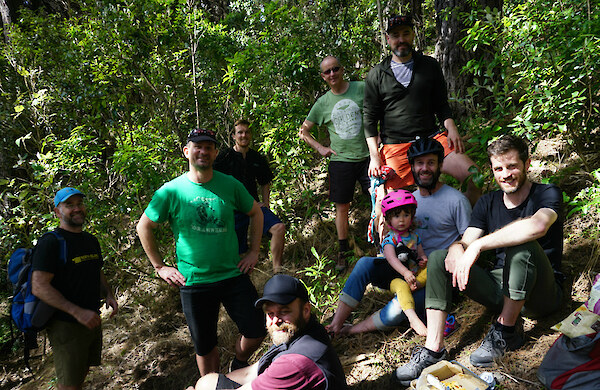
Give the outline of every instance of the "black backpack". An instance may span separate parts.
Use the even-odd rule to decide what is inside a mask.
[[[45,327],[54,313],[56,309],[42,301],[33,294],[31,282],[32,274],[32,255],[35,248],[18,248],[11,256],[8,263],[8,277],[13,286],[13,294],[11,298],[11,333],[14,339],[12,324],[13,321],[18,330],[22,333],[24,341],[24,358],[26,366],[29,370],[29,350],[37,347],[37,332]],[[60,246],[60,257],[63,267],[67,262],[67,247],[65,239],[56,230],[45,234],[52,234],[59,240]]]

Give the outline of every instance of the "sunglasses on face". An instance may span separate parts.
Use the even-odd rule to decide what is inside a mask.
[[[322,72],[323,74],[328,75],[332,73],[334,73],[338,72],[341,68],[340,66],[335,66],[337,67],[333,67]]]

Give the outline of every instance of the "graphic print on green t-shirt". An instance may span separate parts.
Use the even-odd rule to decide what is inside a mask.
[[[344,99],[337,102],[333,107],[331,114],[331,119],[336,133],[341,139],[346,140],[352,139],[359,135],[362,128],[362,112],[359,106],[352,99]]]

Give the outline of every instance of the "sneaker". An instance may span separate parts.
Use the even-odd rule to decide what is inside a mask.
[[[424,347],[418,346],[414,348],[411,358],[408,363],[400,367],[398,367],[392,375],[392,380],[397,383],[403,386],[410,386],[411,381],[419,377],[422,371],[426,368],[442,360],[446,360],[447,354],[445,349],[442,350],[442,356],[438,358],[434,357],[429,350]]]
[[[448,315],[445,324],[444,333],[444,337],[447,337],[453,334],[460,326],[460,324],[458,323],[453,315]]]
[[[241,368],[248,367],[249,365],[248,361],[243,361],[239,360],[235,357],[234,357],[229,366],[229,372],[231,372]]]
[[[523,340],[521,336],[518,332],[510,333],[506,333],[501,330],[497,323],[494,323],[485,337],[480,347],[471,354],[470,359],[472,365],[478,367],[488,367],[492,366],[495,360],[501,358],[505,352],[517,349],[523,345]]]

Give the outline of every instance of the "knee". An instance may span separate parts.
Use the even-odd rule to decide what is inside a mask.
[[[520,254],[526,254],[533,255],[539,251],[543,251],[537,240],[533,240],[522,244],[509,247],[505,248],[506,258],[509,259],[514,257]]]
[[[431,275],[431,274],[436,272],[445,271],[445,261],[448,251],[446,250],[436,250],[429,255],[427,265],[427,274]]]
[[[215,389],[218,381],[219,375],[220,374],[214,373],[210,373],[201,377],[197,382],[195,388],[195,390]],[[188,390],[192,388],[190,387],[189,386]]]
[[[283,237],[286,231],[285,226],[283,223],[278,223],[274,225],[273,225],[269,230],[273,237],[280,236],[278,237]]]
[[[374,260],[373,262],[374,257],[361,257],[357,262],[351,274],[355,276],[369,273],[373,266]]]

